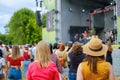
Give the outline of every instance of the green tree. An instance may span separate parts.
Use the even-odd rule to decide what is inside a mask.
[[[45,12],[42,16],[42,27],[45,28],[46,26],[46,14]]]
[[[19,10],[14,13],[10,20],[9,25],[8,23],[9,31],[9,36],[12,37],[12,43],[15,44],[22,44],[31,43],[35,43],[41,40],[42,38],[42,28],[37,26],[36,24],[35,13],[33,11],[26,8],[23,8]]]
[[[9,44],[10,42],[10,40],[7,40],[7,36],[9,35],[6,34],[0,34],[0,40],[2,40],[4,44]]]

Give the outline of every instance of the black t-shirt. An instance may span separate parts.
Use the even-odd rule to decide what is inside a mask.
[[[82,62],[85,57],[85,54],[83,53],[78,53],[76,54],[72,52],[70,53],[68,54],[70,55],[68,55],[70,59],[71,64],[69,72],[70,71],[71,72],[75,72],[76,74],[78,66],[81,62]]]

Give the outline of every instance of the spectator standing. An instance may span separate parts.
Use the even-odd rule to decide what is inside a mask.
[[[3,70],[3,68],[4,68],[6,64],[5,63],[5,59],[3,57],[2,50],[0,48],[0,80],[4,80],[5,78],[5,74]]]
[[[114,74],[113,71],[111,64],[105,61],[105,57],[103,56],[107,53],[108,47],[106,45],[102,44],[102,41],[96,36],[92,36],[91,40],[85,45],[83,47],[84,52],[88,55],[86,57],[84,61],[85,62],[80,63],[80,64],[77,71],[77,80],[115,80]]]
[[[23,54],[24,60],[24,75],[26,78],[26,73],[28,69],[28,67],[31,62],[32,56],[30,50],[29,52],[29,48],[28,45],[25,45]]]
[[[50,56],[50,52],[49,43],[48,43],[44,41],[40,41],[36,46],[36,51],[34,59],[34,61],[29,65],[27,75],[27,80],[59,80],[59,74],[55,63],[51,61]]]
[[[68,58],[70,59],[68,59],[71,63],[70,69],[69,70],[69,75],[68,73],[69,80],[76,80],[76,76],[77,70],[79,63],[81,63],[83,60],[85,56],[85,53],[84,55],[83,50],[81,44],[78,42],[74,42],[71,49],[70,50],[72,51],[68,51],[71,53],[68,53]]]
[[[67,80],[68,78],[68,72],[67,59],[67,53],[65,49],[65,45],[62,43],[60,43],[59,46],[59,48],[57,52],[56,53],[56,54],[58,57],[60,63],[62,67],[64,78],[64,80]]]
[[[58,43],[54,43],[53,46],[53,53],[56,53],[59,47],[59,44]]]
[[[7,61],[8,59],[8,65],[9,69],[8,74],[8,80],[22,80],[22,76],[21,69],[23,66],[23,64],[24,58],[21,56],[20,51],[18,46],[13,46],[12,49],[12,54],[8,56]]]
[[[0,40],[0,49],[2,50],[3,56],[4,57],[6,57],[6,50],[4,46],[3,47],[3,42],[4,41]]]
[[[110,63],[112,66],[112,53],[113,49],[111,45],[111,43],[107,43],[108,49],[106,56],[106,61]]]
[[[52,44],[50,44],[50,49],[51,55],[51,59],[56,65],[59,72],[59,74],[60,80],[62,80],[62,73],[63,73],[61,64],[60,63],[56,54],[54,52],[53,54]]]

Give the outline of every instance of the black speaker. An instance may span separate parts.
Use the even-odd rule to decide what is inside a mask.
[[[112,31],[113,35],[117,34],[117,29],[113,29]]]
[[[36,11],[36,22],[38,26],[41,26],[42,24],[40,11]]]
[[[116,20],[117,18],[117,16],[115,14],[114,16],[110,18],[113,20]]]

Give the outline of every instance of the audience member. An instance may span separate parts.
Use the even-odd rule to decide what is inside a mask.
[[[91,40],[86,44],[83,46],[83,50],[87,55],[84,61],[85,62],[80,63],[80,64],[77,71],[77,80],[115,80],[115,78],[111,64],[105,61],[105,57],[104,56],[107,52],[108,48],[107,45],[102,44],[102,41],[96,36],[92,36]]]
[[[79,63],[81,63],[85,56],[85,53],[84,55],[83,50],[81,44],[78,42],[74,42],[71,49],[70,50],[72,51],[68,51],[71,53],[68,53],[68,57],[70,62],[71,62],[71,65],[69,71],[69,76],[68,74],[69,80],[76,80],[76,76],[77,70]]]
[[[112,66],[112,53],[113,49],[111,45],[111,43],[107,43],[108,49],[106,56],[106,61],[110,63]]]
[[[67,80],[68,76],[67,78],[68,74],[68,70],[67,63],[67,54],[65,50],[65,46],[62,42],[60,45],[59,43],[59,49],[56,53],[57,57],[58,56],[60,64],[61,64],[63,70],[63,74],[61,75],[64,75],[64,80]]]
[[[3,68],[4,68],[6,64],[5,63],[5,59],[3,57],[2,50],[0,48],[0,80],[4,80],[5,78],[5,74],[3,70]]]
[[[24,49],[23,55],[24,59],[24,70],[23,68],[24,72],[24,76],[26,77],[26,73],[28,69],[29,64],[31,63],[32,55],[30,51],[29,52],[29,48],[27,44],[26,46],[25,44]]]
[[[8,80],[22,80],[22,76],[21,69],[23,66],[23,64],[24,58],[21,56],[20,51],[18,46],[13,46],[12,49],[12,54],[8,56],[7,61],[8,59],[8,65],[9,69],[8,74]]]
[[[34,57],[34,61],[29,65],[27,75],[27,80],[59,80],[59,76],[57,68],[55,63],[51,61],[50,56],[50,52],[49,43],[48,43],[44,41],[40,41],[36,46],[36,51],[34,52],[36,52]]]
[[[51,59],[56,65],[60,75],[58,76],[60,76],[60,80],[62,80],[62,76],[61,78],[63,72],[62,69],[62,67],[56,54],[54,53],[53,52],[53,48],[51,43],[50,45],[50,49],[51,55]]]

